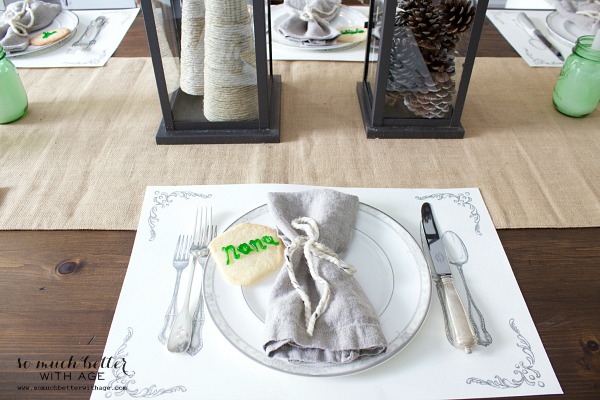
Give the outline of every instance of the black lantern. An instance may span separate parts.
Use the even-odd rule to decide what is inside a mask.
[[[273,75],[270,28],[270,0],[142,0],[141,3],[163,118],[156,136],[157,144],[244,143],[279,142],[281,78]]]
[[[368,38],[363,81],[358,83],[357,90],[367,137],[372,138],[463,138],[464,130],[460,121],[488,4],[488,0],[371,0],[369,18]]]

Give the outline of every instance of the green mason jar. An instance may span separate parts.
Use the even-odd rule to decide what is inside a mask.
[[[4,124],[12,122],[21,118],[27,113],[28,103],[26,92],[16,69],[13,63],[6,57],[2,46],[0,46],[0,124]]]
[[[589,114],[595,110],[600,101],[600,51],[590,48],[595,36],[582,36],[577,41],[572,54],[568,57],[563,66],[555,87],[553,95],[553,102],[556,109],[563,114],[573,117],[581,117]]]

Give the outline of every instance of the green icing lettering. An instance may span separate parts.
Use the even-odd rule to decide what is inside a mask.
[[[243,243],[238,246],[237,250],[243,254],[246,255],[253,251],[253,249],[247,243]]]
[[[364,33],[364,30],[360,29],[361,28],[357,28],[353,30],[346,29],[341,31],[341,34],[353,34]]]
[[[259,250],[259,248],[263,250],[267,248],[268,247],[264,245],[260,239],[253,239],[255,240],[250,240],[249,243],[254,249],[254,250],[258,252]]]
[[[57,31],[46,31],[48,32],[43,32],[42,35],[43,39],[45,39],[51,36],[52,35],[57,33]]]
[[[238,259],[242,256],[239,253],[246,255],[254,251],[258,252],[261,250],[267,249],[268,245],[278,246],[281,243],[277,241],[271,236],[263,236],[262,239],[258,239],[250,240],[249,243],[243,243],[237,246],[237,248],[233,245],[229,245],[221,248],[227,255],[226,265],[230,265],[233,261],[230,256],[232,254],[234,259]]]
[[[271,236],[264,236],[262,239],[263,242],[267,244],[274,245],[276,246],[280,244],[280,242],[275,241],[275,239]]]
[[[226,252],[227,258],[226,265],[229,265],[230,263],[230,250],[236,260],[240,258],[240,256],[237,252],[235,247],[233,245],[229,245],[227,246],[222,248],[222,250]]]

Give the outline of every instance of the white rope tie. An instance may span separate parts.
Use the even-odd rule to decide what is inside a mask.
[[[576,14],[583,15],[591,18],[596,20],[600,20],[600,12],[598,11],[590,10],[587,10],[583,11],[577,11]]]
[[[312,337],[316,321],[326,310],[330,301],[331,291],[328,282],[319,275],[314,265],[313,256],[315,256],[326,261],[330,262],[349,275],[355,274],[355,268],[341,260],[337,254],[328,247],[318,242],[319,236],[319,229],[315,220],[307,217],[300,217],[292,221],[291,224],[294,229],[304,231],[306,236],[299,235],[285,251],[287,271],[293,286],[300,296],[304,304],[305,312],[305,316],[306,332]],[[291,260],[295,252],[302,247],[311,276],[316,283],[322,287],[323,293],[314,312],[312,312],[312,307],[311,302],[308,296],[297,281]]]
[[[580,11],[576,11],[576,14],[583,15],[591,18],[596,20],[596,22],[600,21],[600,11],[592,10],[584,10]],[[600,7],[600,0],[588,0],[589,5],[590,4],[594,4]]]
[[[35,21],[34,14],[31,9],[30,4],[31,0],[24,0],[21,10],[17,12],[11,9],[5,13],[4,18],[15,33],[17,35],[21,37],[29,37],[28,29],[32,27]],[[30,15],[30,21],[27,25],[21,22],[22,18],[28,14]]]

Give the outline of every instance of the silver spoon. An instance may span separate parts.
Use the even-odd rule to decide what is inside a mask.
[[[480,345],[487,346],[492,343],[492,338],[488,331],[486,330],[484,317],[476,305],[473,299],[467,284],[463,271],[462,266],[468,262],[469,257],[467,249],[461,238],[455,233],[451,231],[446,231],[442,237],[446,250],[449,262],[457,267],[467,294],[468,310],[469,318],[478,339],[478,344]],[[475,323],[472,309],[476,312],[479,320],[479,324]],[[484,338],[481,338],[479,331],[480,326]]]

